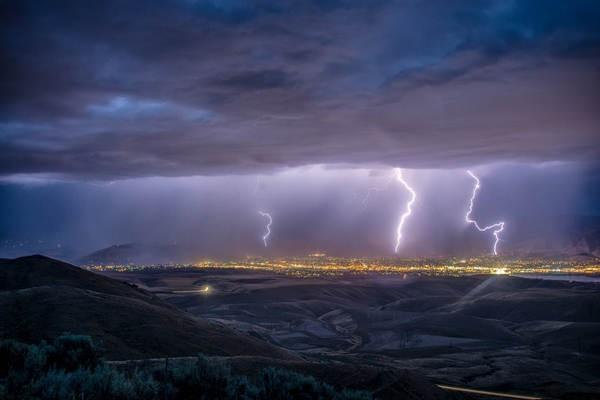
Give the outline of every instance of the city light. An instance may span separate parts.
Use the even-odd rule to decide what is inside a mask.
[[[265,271],[304,278],[331,276],[378,274],[389,275],[396,275],[400,277],[415,275],[438,276],[499,275],[600,275],[600,258],[591,258],[587,260],[535,257],[520,258],[516,257],[495,257],[447,258],[409,258],[405,259],[389,258],[342,258],[310,254],[303,257],[292,257],[268,259],[264,258],[248,258],[241,261],[229,261],[199,260],[193,263],[167,264],[88,265],[83,268],[95,271],[118,272],[133,272],[145,270],[162,270],[232,269]],[[205,285],[198,291],[203,294],[210,294],[214,289]]]

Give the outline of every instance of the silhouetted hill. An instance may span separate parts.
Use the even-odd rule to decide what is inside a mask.
[[[85,256],[80,259],[82,264],[117,264],[140,263],[158,263],[175,262],[180,261],[185,258],[186,250],[174,244],[154,244],[132,243],[114,245],[100,249]]]
[[[0,337],[11,337],[32,342],[52,339],[64,332],[90,335],[98,342],[104,345],[108,359],[126,359],[160,356],[192,355],[198,352],[216,355],[265,355],[276,358],[292,359],[296,358],[288,352],[261,340],[216,323],[194,317],[146,292],[121,282],[86,271],[71,265],[42,256],[32,256],[9,260],[4,260],[0,266]]]
[[[600,255],[600,217],[596,216],[574,215],[553,215],[543,219],[535,218],[524,215],[513,218],[503,239],[502,247],[505,253],[524,256],[529,255],[540,255],[587,256],[587,257]]]
[[[125,283],[93,273],[70,264],[40,255],[34,255],[8,260],[0,260],[0,290],[15,290],[43,286],[68,286],[121,296],[148,299],[154,297],[143,290],[135,288]]]

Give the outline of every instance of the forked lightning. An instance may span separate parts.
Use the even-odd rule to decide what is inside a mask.
[[[499,235],[503,230],[505,223],[503,222],[499,222],[482,228],[476,220],[471,219],[470,215],[472,213],[476,196],[481,187],[479,178],[471,171],[467,169],[467,173],[475,180],[475,185],[473,189],[469,204],[468,210],[465,216],[465,221],[470,224],[474,225],[479,232],[484,232],[490,230],[492,230],[495,240],[493,247],[493,254],[496,255],[498,254],[497,249],[498,244],[500,240]]]

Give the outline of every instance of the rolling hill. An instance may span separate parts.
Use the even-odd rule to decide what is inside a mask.
[[[126,283],[92,273],[71,265],[42,256],[31,256],[0,261],[0,337],[12,337],[31,342],[50,340],[64,332],[90,335],[106,349],[106,358],[114,360],[151,357],[192,355],[199,352],[211,355],[260,355],[284,359],[296,359],[294,355],[262,340],[242,333],[215,322],[195,317],[163,301],[151,294]]]

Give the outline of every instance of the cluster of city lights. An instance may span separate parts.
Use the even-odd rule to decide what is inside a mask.
[[[408,274],[454,276],[477,275],[525,275],[529,274],[540,275],[600,275],[600,258],[590,258],[585,260],[571,259],[486,257],[476,257],[461,259],[454,258],[444,259],[430,259],[350,258],[329,257],[319,252],[303,257],[294,257],[270,259],[258,258],[249,258],[239,261],[225,261],[203,260],[192,263],[146,265],[148,264],[118,264],[88,265],[83,267],[91,270],[105,272],[132,272],[160,270],[237,269],[263,271],[308,278],[312,277],[335,276],[351,274],[370,274],[401,275]],[[207,286],[206,293],[211,290]]]

